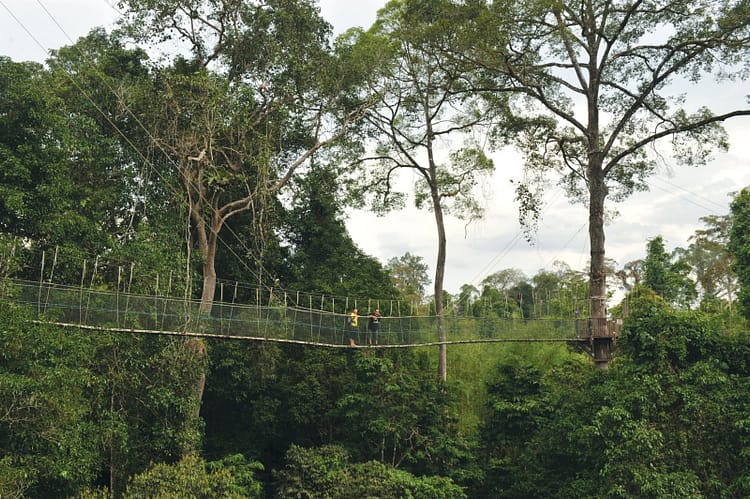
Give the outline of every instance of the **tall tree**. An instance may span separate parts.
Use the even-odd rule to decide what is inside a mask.
[[[739,285],[738,300],[744,311],[744,316],[750,321],[750,190],[746,187],[735,197],[730,206],[731,221],[731,228],[729,234],[728,250],[734,258],[733,268],[736,274]]]
[[[459,314],[463,316],[467,316],[471,315],[472,307],[480,293],[478,288],[471,284],[462,284],[457,299],[457,303],[456,308]]]
[[[146,132],[165,169],[160,178],[176,182],[174,190],[189,218],[188,251],[195,245],[200,253],[203,278],[199,311],[206,316],[211,313],[217,285],[216,254],[230,218],[249,213],[261,221],[273,200],[316,151],[335,143],[345,134],[352,119],[360,113],[361,101],[345,99],[350,95],[346,90],[357,81],[347,77],[346,67],[329,48],[330,25],[321,18],[317,6],[310,0],[251,1],[247,2],[202,0],[123,0],[123,31],[137,41],[157,44],[171,38],[191,56],[176,56],[172,66],[155,72],[152,89],[140,96],[139,118],[145,123]],[[205,342],[191,337],[184,346],[197,357],[206,357]],[[205,386],[205,372],[198,373],[195,382],[196,398],[201,400]]]
[[[67,181],[64,150],[59,144],[66,142],[63,138],[64,119],[57,111],[63,103],[54,93],[48,76],[40,64],[32,63],[16,63],[3,56],[0,60],[0,114],[4,117],[0,123],[0,231],[33,240],[51,239],[46,224],[59,217],[59,211],[54,208],[64,202],[59,195],[62,183]]]
[[[141,146],[138,122],[127,113],[127,97],[134,89],[147,83],[151,77],[147,54],[140,48],[128,48],[115,36],[98,27],[72,45],[53,50],[47,62],[51,78],[50,83],[61,100],[61,111],[66,118],[67,130],[66,156],[70,166],[68,177],[73,189],[62,190],[61,194],[69,200],[70,205],[63,214],[57,228],[58,240],[73,240],[65,249],[68,262],[106,254],[111,258],[125,253],[124,248],[131,243],[142,248],[157,239],[179,243],[179,239],[161,235],[150,237],[146,234],[157,232],[160,222],[168,220],[172,212],[156,190],[147,191],[149,174],[148,165]],[[173,255],[181,253],[178,246],[170,252],[164,243],[160,248],[164,261],[174,262]],[[145,268],[147,262],[156,264],[157,256],[147,257],[142,251],[138,257],[129,258]],[[68,270],[77,278],[80,267]]]
[[[287,285],[294,289],[308,291],[316,293],[385,299],[397,297],[397,290],[391,281],[387,271],[377,259],[367,255],[356,245],[347,232],[340,214],[344,197],[339,190],[340,183],[337,173],[332,169],[314,164],[307,176],[295,180],[292,187],[293,197],[292,205],[285,218],[282,230],[285,241],[289,246],[290,254],[288,261],[293,275]]]
[[[643,260],[638,259],[628,262],[623,265],[623,268],[615,272],[615,274],[620,280],[620,286],[627,292],[629,292],[638,286],[643,281]]]
[[[377,101],[366,117],[378,140],[376,154],[365,159],[373,161],[378,166],[367,186],[383,210],[402,205],[404,194],[397,191],[397,172],[412,171],[416,177],[414,200],[418,208],[426,207],[434,213],[437,236],[437,252],[434,282],[435,309],[438,320],[438,340],[444,343],[447,339],[443,311],[443,288],[447,247],[445,217],[449,213],[461,219],[471,220],[481,216],[482,210],[473,192],[481,177],[494,169],[494,165],[470,134],[488,121],[488,116],[478,106],[478,101],[469,93],[465,83],[465,70],[443,57],[441,47],[451,43],[450,19],[441,9],[430,9],[420,1],[398,0],[389,3],[369,32],[358,34],[361,52],[378,54],[377,64],[381,67],[372,75],[371,85]],[[439,346],[438,377],[443,383],[446,379],[447,359],[447,346],[443,343]],[[448,144],[449,140],[457,144],[451,149]]]
[[[77,73],[69,55],[56,53],[49,59],[50,70],[33,63],[16,63],[0,57],[0,86],[3,90],[0,100],[0,114],[3,118],[0,128],[0,230],[26,239],[28,243],[38,248],[61,247],[63,252],[99,254],[117,244],[118,226],[128,219],[126,212],[131,193],[129,181],[132,177],[128,164],[123,162],[118,142],[107,119],[112,119],[112,107],[102,102],[110,92],[100,92],[100,85],[92,85],[89,77],[101,69],[97,61],[87,61],[88,76]],[[130,75],[128,70],[120,66],[123,85]]]
[[[670,303],[687,307],[694,301],[697,296],[695,284],[689,277],[691,269],[685,260],[667,252],[665,247],[664,240],[660,235],[648,241],[647,248],[647,253],[643,263],[644,273],[643,284],[651,289]]]
[[[706,164],[713,149],[725,149],[728,143],[720,122],[750,113],[744,102],[729,102],[716,114],[700,102],[700,94],[690,91],[695,106],[692,110],[684,106],[683,90],[711,73],[720,78],[741,78],[750,32],[750,9],[745,1],[681,0],[654,1],[588,0],[574,3],[539,0],[521,2],[505,1],[482,2],[487,8],[471,22],[482,27],[481,34],[466,52],[479,69],[481,78],[495,74],[498,84],[480,80],[482,87],[494,86],[498,93],[513,91],[521,96],[526,106],[517,108],[521,117],[542,111],[550,120],[526,131],[520,144],[525,151],[529,170],[559,172],[570,195],[588,204],[589,216],[591,314],[595,324],[602,324],[606,314],[605,227],[605,200],[622,201],[634,191],[647,189],[644,181],[656,168],[658,155],[650,152],[664,139],[671,140],[676,161],[689,165]],[[535,208],[533,188],[523,184],[517,191],[523,207]],[[606,367],[610,343],[605,338],[598,342],[600,365]],[[476,9],[477,2],[467,2],[468,9]]]
[[[167,156],[180,187],[203,264],[202,313],[210,313],[216,287],[215,257],[222,230],[229,219],[245,212],[259,212],[280,191],[316,151],[333,143],[344,134],[360,103],[348,101],[345,106],[342,96],[346,94],[345,65],[337,63],[329,47],[330,27],[320,16],[318,9],[311,0],[287,0],[276,2],[218,2],[206,0],[150,1],[129,0],[121,2],[126,8],[124,31],[139,41],[158,42],[173,37],[187,46],[192,58],[186,60],[177,57],[173,68],[162,72],[147,98],[153,111],[147,127],[155,146]]]
[[[700,219],[707,228],[694,231],[694,235],[690,237],[691,243],[683,255],[693,268],[696,274],[696,279],[701,289],[702,295],[701,302],[722,299],[726,301],[731,309],[736,291],[736,277],[732,269],[733,259],[727,249],[732,218],[728,215],[722,216],[710,215]]]
[[[425,297],[425,293],[426,287],[429,283],[428,270],[428,266],[422,257],[407,252],[400,257],[394,257],[389,260],[386,266],[396,287],[401,293],[403,299],[409,301],[414,301],[418,303],[422,303]]]
[[[512,268],[508,268],[493,273],[485,277],[482,282],[482,286],[485,287],[489,286],[499,291],[504,292],[527,279],[526,275],[520,269]]]
[[[0,444],[3,471],[0,475],[0,494],[11,497],[70,497],[96,477],[100,463],[99,435],[92,400],[100,393],[100,381],[87,367],[92,360],[98,340],[95,336],[39,324],[32,324],[25,310],[4,301],[0,303],[0,317],[4,325],[0,338],[0,346],[3,352],[3,363],[0,373]],[[11,470],[16,470],[17,479],[12,480],[22,493],[14,496],[7,480]]]

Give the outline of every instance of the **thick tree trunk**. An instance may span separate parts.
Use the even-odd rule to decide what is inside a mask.
[[[218,239],[217,235],[219,228],[213,226],[210,235],[204,238],[200,238],[200,249],[203,259],[203,286],[199,311],[199,329],[203,329],[203,319],[209,317],[212,311],[217,281],[217,277],[215,265],[215,261]],[[199,418],[203,394],[205,389],[206,377],[205,369],[196,376],[195,388],[196,406],[195,417]],[[207,354],[206,345],[201,338],[192,339],[187,342],[188,351],[198,359],[203,361]]]
[[[201,316],[209,316],[211,313],[216,289],[217,279],[213,255],[210,262],[204,262],[203,269],[203,286],[199,311]],[[215,253],[214,249],[211,253]]]
[[[590,267],[590,312],[592,343],[594,360],[598,367],[606,369],[611,355],[611,338],[608,334],[607,327],[607,299],[605,257],[604,206],[607,190],[600,160],[589,168],[589,229],[591,266]]]
[[[203,260],[203,276],[201,300],[199,306],[199,316],[195,326],[202,332],[204,325],[204,319],[209,317],[212,310],[217,281],[215,261],[220,223],[216,219],[207,234],[207,227],[202,221],[198,211],[191,213],[193,220],[196,224],[199,251]],[[185,349],[189,356],[196,361],[197,365],[201,366],[195,374],[193,381],[194,412],[190,416],[185,425],[188,430],[197,426],[202,405],[202,401],[206,383],[206,368],[207,348],[205,342],[200,338],[189,338],[184,345]],[[199,449],[189,448],[184,450],[184,454],[195,454]]]

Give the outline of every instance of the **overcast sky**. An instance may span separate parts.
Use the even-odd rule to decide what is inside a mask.
[[[511,150],[493,154],[497,170],[485,187],[486,218],[467,227],[460,220],[448,219],[448,244],[445,289],[455,294],[463,283],[478,286],[486,275],[507,268],[519,268],[530,278],[541,269],[551,270],[555,260],[565,261],[573,270],[586,270],[589,254],[586,208],[573,206],[559,190],[550,190],[539,230],[532,246],[525,241],[519,228],[511,181],[521,177],[521,159]],[[730,193],[750,184],[750,118],[737,118],[726,123],[731,145],[729,152],[717,154],[709,165],[699,168],[682,167],[667,156],[663,157],[659,174],[649,179],[650,191],[635,195],[621,205],[607,204],[611,208],[617,208],[621,215],[606,226],[606,252],[619,265],[644,256],[647,239],[663,235],[668,249],[687,246],[689,236],[702,227],[699,218],[709,215],[723,215],[729,212]],[[115,0],[0,0],[0,54],[16,61],[29,60],[43,61],[48,50],[70,44],[96,26],[111,28],[118,15]],[[423,257],[433,275],[437,248],[435,222],[431,213],[411,209],[379,218],[362,211],[350,212],[347,224],[353,239],[364,251],[385,263],[408,252]],[[385,0],[320,0],[322,15],[340,32],[352,26],[369,27]],[[747,83],[721,86],[708,82],[702,91],[692,93],[692,105],[707,105],[719,112],[724,105],[739,106],[746,102]]]

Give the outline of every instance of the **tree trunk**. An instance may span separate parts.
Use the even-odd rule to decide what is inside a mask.
[[[204,328],[204,320],[210,316],[212,310],[217,281],[215,261],[218,239],[218,232],[220,228],[216,221],[207,237],[199,237],[200,252],[203,258],[203,286],[199,310],[199,317],[198,326],[201,333]],[[199,417],[206,380],[206,373],[203,369],[196,377],[195,386],[196,407],[194,417]],[[207,352],[205,342],[199,338],[194,338],[187,341],[188,351],[201,361],[205,359]]]
[[[611,339],[607,331],[607,298],[605,260],[604,205],[607,192],[604,175],[601,166],[601,158],[594,158],[589,170],[589,229],[591,266],[590,267],[590,326],[594,360],[597,366],[603,369],[607,369],[611,353]]]
[[[433,204],[438,234],[438,249],[436,265],[434,289],[435,299],[435,306],[438,329],[439,352],[438,365],[438,376],[440,383],[444,385],[447,380],[447,347],[444,343],[447,339],[444,313],[443,312],[443,286],[445,270],[446,252],[446,237],[443,214],[438,193],[433,191]]]
[[[215,267],[215,255],[216,249],[214,244],[214,248],[210,248],[207,254],[203,256],[205,259],[203,266],[203,286],[199,310],[200,316],[209,316],[211,313],[216,289],[217,277]]]
[[[199,306],[199,317],[194,326],[202,333],[205,326],[204,322],[210,315],[212,310],[217,280],[215,261],[218,239],[218,233],[221,227],[220,219],[215,219],[210,228],[206,226],[200,214],[200,209],[191,209],[191,217],[194,223],[198,239],[199,251],[203,260],[203,276],[201,300]],[[200,367],[193,380],[194,400],[194,411],[185,424],[185,428],[189,430],[196,424],[199,419],[206,382],[205,362],[207,355],[207,347],[202,338],[190,338],[185,341],[184,347],[189,356],[197,361]],[[197,453],[198,449],[188,448],[183,451],[186,455]]]

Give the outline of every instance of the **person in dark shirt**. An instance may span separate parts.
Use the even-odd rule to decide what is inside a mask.
[[[376,308],[374,311],[369,314],[368,329],[371,334],[369,340],[372,345],[373,341],[377,344],[377,333],[379,328],[381,317],[380,309]]]

